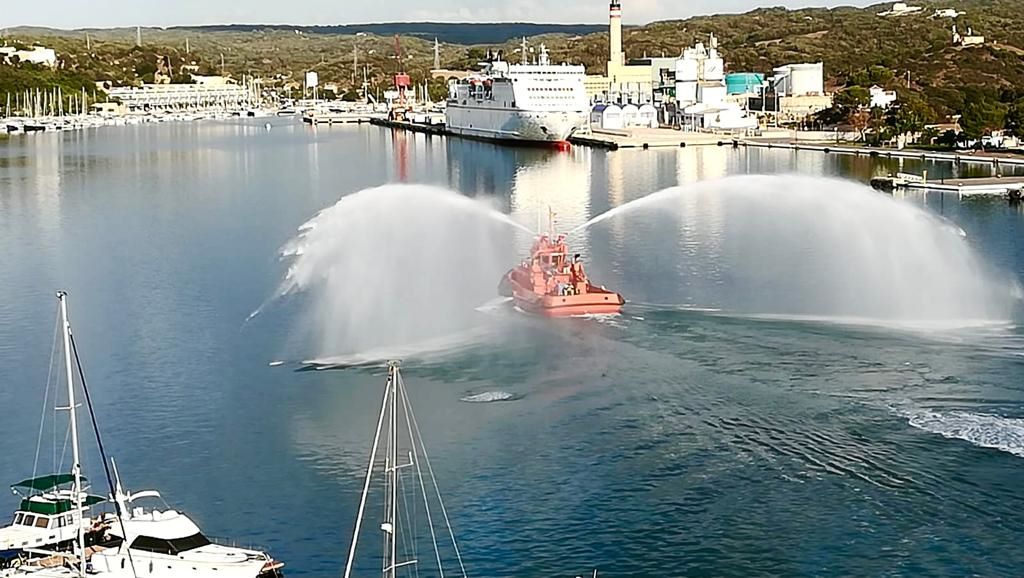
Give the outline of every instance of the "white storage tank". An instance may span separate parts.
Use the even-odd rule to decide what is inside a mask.
[[[719,57],[711,57],[703,60],[703,81],[716,81],[724,79],[724,60]]]
[[[692,58],[682,58],[676,62],[676,82],[695,81],[699,80],[698,74],[699,66],[699,60]]]
[[[676,100],[684,106],[696,103],[698,99],[697,93],[698,81],[684,81],[676,83]]]
[[[785,65],[774,69],[775,83],[775,89],[781,94],[787,96],[824,95],[824,84],[823,63],[805,63]]]
[[[658,128],[659,126],[657,109],[652,104],[645,104],[639,107],[639,119],[638,126],[654,128]]]
[[[807,63],[791,65],[791,84],[792,94],[797,95],[819,95],[824,93],[824,84],[823,63],[820,62],[816,63]]]
[[[601,104],[594,107],[591,113],[591,124],[597,128],[615,130],[624,128],[623,122],[622,109],[614,104]]]
[[[640,118],[639,107],[632,104],[627,104],[622,107],[622,123],[624,127],[637,126],[640,124]]]

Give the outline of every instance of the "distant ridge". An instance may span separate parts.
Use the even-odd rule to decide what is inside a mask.
[[[398,34],[404,36],[411,36],[453,44],[471,45],[478,44],[501,44],[520,37],[530,37],[547,34],[584,35],[607,30],[606,24],[550,24],[528,23],[460,23],[422,22],[397,22],[338,25],[298,26],[282,24],[236,24],[168,27],[167,30],[187,30],[201,32],[251,32],[264,30],[283,31],[298,31],[310,34],[333,35],[349,35],[361,32],[382,36]]]

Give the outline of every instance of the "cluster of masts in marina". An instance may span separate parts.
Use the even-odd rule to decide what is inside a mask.
[[[21,116],[27,116],[35,118],[44,117],[58,117],[83,115],[88,114],[90,99],[84,86],[80,94],[76,93],[65,95],[61,87],[56,86],[49,90],[42,90],[38,88],[34,91],[28,90],[12,94],[7,92],[4,113],[4,117]],[[91,102],[97,102],[94,94]]]
[[[103,119],[90,114],[90,102],[95,102],[96,98],[89,96],[83,87],[81,93],[65,94],[60,86],[47,90],[27,90],[13,94],[7,93],[0,112],[3,119],[0,123],[0,132],[14,133],[81,128],[101,125]]]

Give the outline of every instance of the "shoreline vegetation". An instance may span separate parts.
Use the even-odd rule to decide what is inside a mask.
[[[868,143],[881,144],[904,134],[921,133],[925,142],[956,148],[958,141],[942,129],[927,129],[927,125],[954,124],[972,141],[999,129],[1024,134],[1024,19],[1019,17],[1019,0],[958,0],[956,19],[935,15],[947,5],[937,0],[921,0],[919,12],[895,17],[878,15],[892,6],[890,2],[863,8],[806,9],[762,8],[742,14],[719,14],[626,27],[624,42],[629,58],[678,55],[684,47],[716,34],[730,71],[770,72],[774,66],[795,62],[825,62],[826,89],[835,93],[835,106],[809,120],[819,126],[847,126],[859,131]],[[60,62],[57,71],[26,65],[0,66],[0,95],[60,86],[67,95],[87,87],[92,94],[98,80],[119,85],[153,82],[162,58],[170,65],[171,81],[188,82],[191,74],[255,75],[264,79],[264,87],[298,96],[305,71],[317,70],[326,97],[356,99],[365,71],[372,92],[386,91],[399,67],[395,34],[400,35],[402,67],[417,81],[429,78],[434,59],[434,38],[439,38],[442,69],[471,70],[493,49],[514,55],[520,41],[514,36],[523,31],[541,33],[530,38],[531,45],[546,44],[554,60],[585,64],[590,74],[602,74],[606,67],[608,34],[552,25],[407,23],[309,27],[238,25],[141,29],[142,45],[136,45],[136,28],[70,30],[10,28],[0,42],[18,46],[43,45],[56,50]],[[898,104],[887,111],[866,109],[871,85],[898,92]],[[953,24],[985,37],[984,44],[967,47],[953,45]],[[437,100],[447,93],[446,78],[429,81],[431,96]],[[505,41],[498,44],[469,44],[485,35]]]

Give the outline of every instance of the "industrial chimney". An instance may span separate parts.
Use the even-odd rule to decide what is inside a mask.
[[[622,32],[621,9],[620,0],[611,0],[609,11],[609,32],[610,40],[609,69],[616,67],[621,67],[624,63],[624,58],[622,48]]]

